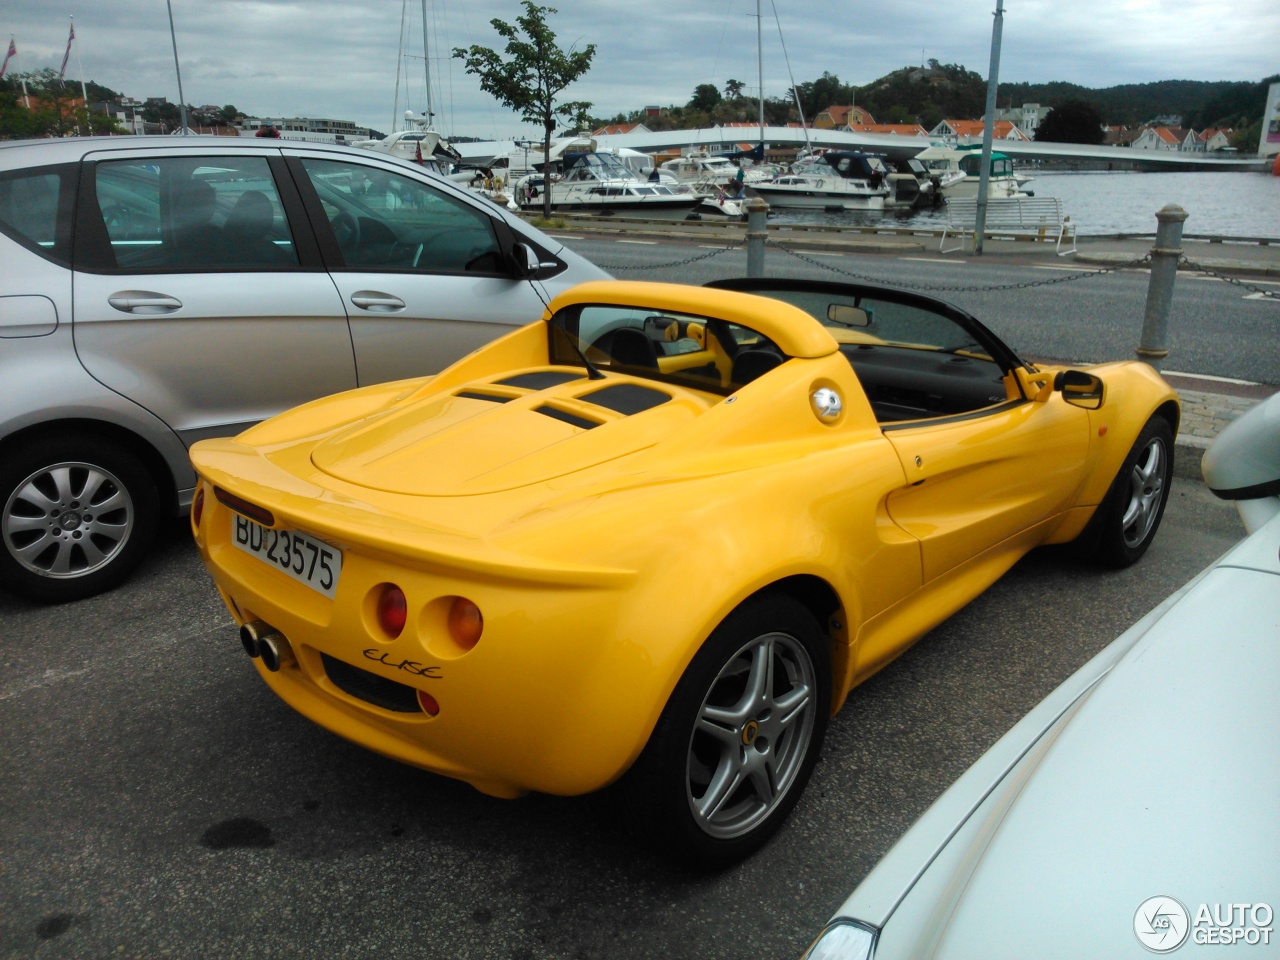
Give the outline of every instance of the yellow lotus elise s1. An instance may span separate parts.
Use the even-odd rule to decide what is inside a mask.
[[[329,730],[380,753],[509,798],[531,790],[573,796],[616,782],[675,852],[702,865],[726,864],[758,847],[789,813],[809,777],[829,719],[854,687],[975,596],[1036,545],[1077,541],[1109,564],[1133,563],[1153,539],[1169,492],[1178,398],[1150,366],[1129,362],[1066,370],[1027,364],[966,312],[926,296],[874,286],[780,280],[730,280],[704,287],[617,281],[585,283],[555,298],[540,321],[513,331],[429,379],[382,384],[322,399],[274,417],[234,438],[201,442],[191,452],[200,479],[191,514],[196,540],[262,677],[286,703]]]

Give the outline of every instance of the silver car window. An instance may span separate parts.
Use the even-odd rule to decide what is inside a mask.
[[[435,273],[501,273],[504,260],[489,216],[417,179],[359,163],[304,158],[303,165],[319,197],[349,269]]]
[[[0,231],[49,258],[65,262],[69,260],[69,222],[59,223],[59,206],[69,208],[66,195],[70,190],[71,166],[26,170],[0,175]]]
[[[178,270],[183,272],[270,269],[287,269],[298,265],[297,251],[267,161],[260,157],[151,158],[100,162],[95,169],[97,201],[117,267],[136,272]]]

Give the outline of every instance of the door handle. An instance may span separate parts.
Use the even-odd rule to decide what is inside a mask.
[[[181,300],[163,294],[146,291],[122,291],[108,297],[108,303],[114,308],[123,312],[137,314],[161,314],[173,312],[183,307]]]
[[[351,295],[351,302],[356,306],[362,309],[375,312],[394,312],[405,309],[404,301],[392,295],[380,292],[366,290],[357,292]]]

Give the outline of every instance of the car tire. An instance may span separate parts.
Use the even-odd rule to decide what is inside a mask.
[[[1091,535],[1096,538],[1093,554],[1097,561],[1116,568],[1128,567],[1144,555],[1158,530],[1168,497],[1173,473],[1174,446],[1172,429],[1166,419],[1158,415],[1151,418],[1138,436],[1091,523],[1098,525]]]
[[[675,859],[698,869],[715,869],[740,860],[761,846],[778,828],[798,801],[820,752],[830,708],[830,662],[825,639],[812,614],[798,602],[781,595],[763,595],[746,602],[726,618],[697,653],[674,690],[643,753],[622,783],[635,819],[652,825],[651,837]]]
[[[19,595],[51,604],[83,599],[118,585],[138,566],[153,541],[158,525],[159,503],[155,482],[140,460],[118,446],[84,433],[43,439],[8,453],[0,470],[0,583]]]

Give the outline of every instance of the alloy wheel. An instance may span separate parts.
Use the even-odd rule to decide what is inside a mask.
[[[765,820],[790,789],[803,765],[815,727],[817,676],[810,654],[796,638],[784,633],[768,633],[746,643],[727,661],[713,681],[699,711],[689,743],[686,779],[687,797],[694,820],[707,835],[729,840],[747,833]]]
[[[96,572],[111,562],[124,547],[134,528],[137,514],[126,486],[106,468],[83,462],[70,461],[39,468],[18,484],[6,502],[0,522],[5,548],[23,569],[39,576],[57,579],[73,579]]]
[[[1157,437],[1151,439],[1135,461],[1130,479],[1130,496],[1121,519],[1122,535],[1127,547],[1136,547],[1147,538],[1160,514],[1167,471],[1167,455],[1162,441]]]

